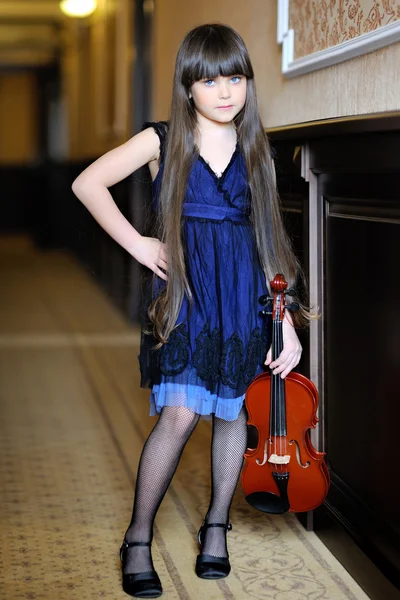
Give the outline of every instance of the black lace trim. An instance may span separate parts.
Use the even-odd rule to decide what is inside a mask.
[[[221,378],[225,385],[232,388],[237,388],[242,374],[243,366],[244,350],[243,343],[235,332],[225,343],[223,347],[220,366]]]
[[[235,333],[222,345],[220,328],[215,328],[211,331],[207,323],[196,339],[196,348],[193,354],[192,363],[198,375],[205,383],[205,388],[214,394],[219,380],[226,386],[235,390],[248,387],[255,375],[258,366],[264,363],[267,351],[268,336],[266,326],[263,332],[258,326],[252,330],[249,341],[245,347],[239,336]],[[155,368],[154,380],[157,380],[157,368],[164,376],[174,376],[183,372],[189,364],[189,338],[186,324],[182,324],[171,333],[168,343],[164,345],[160,351],[152,352],[151,368]]]
[[[220,330],[216,327],[211,333],[208,323],[196,339],[196,349],[193,355],[193,366],[196,368],[198,376],[205,381],[207,389],[214,389],[218,381],[219,374],[217,369],[214,366],[218,364],[221,342]]]
[[[255,365],[262,364],[265,362],[266,354],[267,338],[267,334],[262,335],[259,327],[256,327],[251,334],[247,349],[246,359],[243,366],[243,379],[246,386],[248,386],[254,377]]]
[[[187,328],[180,325],[172,331],[166,344],[165,344],[161,353],[160,362],[160,370],[164,375],[173,376],[179,374],[187,366],[189,358],[189,337],[187,332]]]
[[[148,128],[152,127],[155,131],[159,138],[160,142],[160,164],[164,162],[165,154],[165,148],[169,125],[167,121],[160,121],[158,122],[145,122],[142,127],[142,131]]]
[[[197,148],[197,154],[200,161],[202,162],[206,169],[216,181],[218,189],[222,188],[222,185],[234,162],[239,151],[239,142],[237,142],[228,164],[220,175],[217,174],[199,152]]]

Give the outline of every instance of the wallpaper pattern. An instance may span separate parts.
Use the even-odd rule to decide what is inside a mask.
[[[302,57],[338,44],[391,23],[396,20],[400,19],[400,0],[290,0],[290,28],[295,29],[295,59]]]

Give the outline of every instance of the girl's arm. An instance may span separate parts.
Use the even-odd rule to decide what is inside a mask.
[[[78,198],[86,207],[105,231],[137,260],[152,270],[163,279],[168,279],[161,269],[166,270],[167,264],[167,257],[166,246],[156,239],[141,236],[122,214],[115,203],[108,189],[144,165],[158,160],[160,151],[159,138],[151,127],[131,138],[126,143],[107,153],[98,159],[79,175],[72,185],[72,190]]]

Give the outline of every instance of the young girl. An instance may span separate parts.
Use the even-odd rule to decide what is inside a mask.
[[[159,414],[159,418],[143,449],[138,470],[133,513],[121,550],[124,590],[134,597],[156,597],[162,593],[161,583],[152,563],[151,546],[154,518],[177,467],[182,452],[201,415],[212,415],[212,493],[209,507],[199,532],[200,551],[195,567],[198,577],[212,579],[225,577],[231,572],[225,534],[230,529],[229,510],[240,473],[246,445],[246,413],[243,403],[246,389],[253,378],[265,368],[264,363],[284,378],[300,361],[301,347],[288,311],[283,324],[283,352],[271,363],[265,319],[259,315],[259,297],[267,292],[267,284],[279,271],[292,283],[299,270],[282,224],[269,143],[259,117],[253,71],[246,47],[240,36],[226,25],[201,25],[189,32],[183,41],[177,54],[170,122],[146,123],[144,130],[120,147],[103,156],[82,173],[73,184],[73,190],[104,229],[137,260],[154,272],[154,284],[148,312],[150,333],[143,333],[140,357],[142,385],[151,387],[151,414]],[[147,163],[152,176],[158,224],[157,237],[142,237],[119,212],[107,189]]]

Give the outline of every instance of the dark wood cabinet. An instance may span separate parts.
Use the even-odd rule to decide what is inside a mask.
[[[323,508],[315,513],[314,527],[317,532],[323,510],[339,522],[365,553],[393,584],[400,588],[400,494],[398,482],[400,451],[397,432],[400,414],[400,324],[398,300],[400,296],[400,128],[389,131],[336,133],[332,129],[325,135],[307,137],[307,132],[293,140],[280,140],[278,135],[274,136],[278,159],[280,145],[288,155],[287,147],[292,145],[292,153],[300,145],[302,149],[302,167],[297,168],[297,185],[293,177],[293,166],[288,169],[288,181],[300,189],[301,171],[309,183],[308,198],[304,208],[302,238],[307,259],[311,298],[317,301],[322,318],[310,329],[310,373],[317,382],[321,395],[320,422],[316,444],[327,452],[332,481],[327,500]],[[284,167],[281,174],[284,206],[288,186]]]

